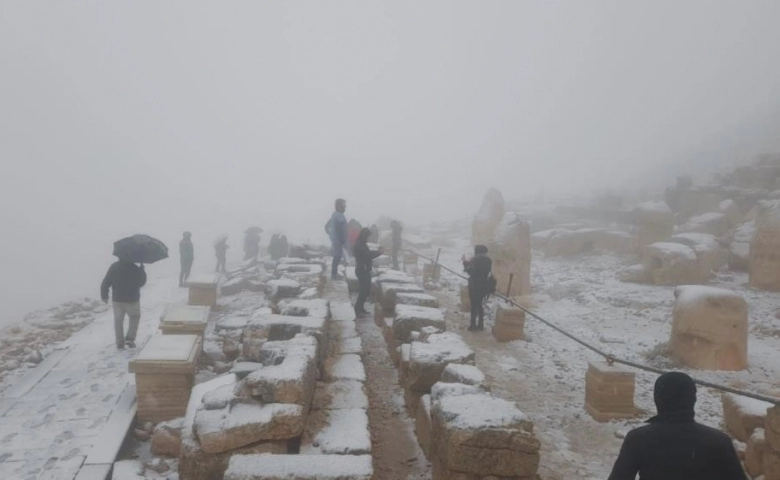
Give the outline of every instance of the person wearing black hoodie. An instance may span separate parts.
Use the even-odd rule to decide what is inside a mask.
[[[488,284],[488,279],[492,269],[492,260],[487,256],[488,250],[486,246],[482,245],[476,245],[474,250],[475,256],[470,260],[462,259],[464,270],[469,274],[468,285],[471,313],[469,331],[484,330],[484,307],[483,302],[485,298],[490,292]],[[478,317],[480,323],[476,323]]]
[[[111,265],[101,285],[101,299],[107,304],[109,299],[109,290],[111,290],[114,316],[115,338],[117,349],[122,350],[126,346],[134,348],[141,315],[140,304],[140,289],[145,285],[147,278],[143,265],[138,266],[126,259],[121,259]],[[129,318],[129,327],[126,335],[124,335],[124,319],[127,314]]]
[[[381,248],[377,251],[371,251],[368,246],[367,242],[371,234],[371,230],[367,228],[363,228],[359,233],[353,249],[353,254],[356,264],[355,271],[359,284],[359,293],[354,307],[356,316],[361,317],[370,313],[365,310],[364,304],[370,293],[371,285],[371,273],[373,266],[373,260],[382,254]]]
[[[696,386],[690,376],[681,372],[670,372],[662,375],[655,381],[654,398],[658,414],[648,420],[648,424],[630,431],[626,437],[608,480],[634,480],[638,472],[640,480],[747,480],[731,440],[728,435],[718,430],[700,424],[695,421]]]

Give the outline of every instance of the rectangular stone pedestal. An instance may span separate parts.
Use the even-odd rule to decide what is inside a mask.
[[[597,421],[604,422],[614,419],[621,419],[634,417],[637,413],[634,404],[635,374],[619,366],[610,366],[605,362],[589,362],[586,377],[585,407],[588,413]]]
[[[763,472],[765,480],[780,480],[780,406],[775,406],[767,410],[765,429],[765,438],[763,458]]]
[[[460,287],[460,307],[461,311],[466,313],[470,312],[470,297],[468,288],[467,284]]]
[[[202,337],[190,334],[168,335],[158,333],[153,336],[135,359],[129,363],[129,372],[136,374],[137,414],[139,421],[144,422],[150,421],[155,423],[184,416],[193,384],[197,358],[201,348]]]
[[[492,329],[492,333],[495,339],[500,342],[506,342],[523,339],[524,337],[525,312],[518,308],[502,304],[498,304],[495,323]]]
[[[440,267],[432,263],[428,263],[423,266],[423,284],[427,284],[430,280],[437,280],[440,276]]]
[[[193,334],[203,336],[206,329],[211,308],[208,306],[184,305],[174,305],[167,308],[161,320],[160,329],[163,334]]]
[[[190,277],[186,283],[189,288],[189,305],[197,305],[214,307],[217,303],[218,293],[218,284],[220,275],[215,273],[197,274]]]

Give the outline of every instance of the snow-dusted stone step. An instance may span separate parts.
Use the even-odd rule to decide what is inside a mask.
[[[325,381],[332,382],[338,380],[351,380],[361,382],[366,382],[366,373],[360,356],[355,354],[347,354],[327,359],[325,365]]]
[[[217,321],[215,328],[215,332],[221,332],[238,331],[243,330],[246,326],[248,322],[249,318],[246,316],[226,316]],[[271,313],[269,309],[268,314]]]
[[[421,397],[416,410],[415,421],[415,432],[420,446],[427,458],[430,458],[431,426],[431,396],[427,394]]]
[[[333,351],[333,355],[354,354],[358,354],[362,353],[363,349],[362,344],[362,339],[359,337],[351,337],[349,338],[344,338],[331,343],[334,345]]]
[[[368,455],[235,455],[231,459],[223,480],[370,480],[373,476],[372,457]]]
[[[327,454],[356,455],[369,454],[371,450],[371,441],[367,414],[365,409],[341,409],[339,410],[319,410],[312,413],[308,419],[301,446],[301,454]]]
[[[278,403],[302,405],[306,410],[310,404],[316,383],[317,371],[316,358],[317,348],[316,339],[300,335],[291,340],[280,342],[267,342],[261,350],[269,352],[269,357],[274,358],[274,362],[249,374],[242,382],[242,391],[263,403]]]
[[[261,313],[251,318],[244,331],[242,353],[245,360],[263,362],[261,350],[266,341],[289,340],[299,334],[311,335],[318,340],[318,360],[323,360],[327,350],[328,333],[326,320],[321,318],[288,316]]]
[[[397,302],[397,296],[401,294],[425,294],[425,290],[420,286],[413,284],[383,283],[380,286],[380,296],[382,305],[385,310],[385,314],[393,314]]]
[[[441,381],[447,383],[458,383],[475,386],[483,386],[485,382],[485,376],[476,366],[464,364],[457,364],[451,363],[446,366],[441,377]]]
[[[357,337],[358,335],[354,321],[330,321],[328,328],[330,338],[335,339],[341,339]],[[354,319],[354,312],[353,317]]]
[[[200,273],[190,276],[186,283],[189,290],[189,297],[188,301],[189,305],[197,305],[214,307],[217,303],[218,293],[218,284],[220,279],[220,275],[216,273]]]
[[[325,319],[329,318],[329,305],[327,300],[321,299],[304,300],[298,299],[291,300],[284,300],[279,303],[279,308],[281,315],[289,316],[310,317]]]
[[[282,278],[284,279],[277,279],[269,280],[266,284],[266,288],[265,292],[268,297],[276,301],[281,299],[294,297],[301,293],[301,284],[297,281],[290,279]]]
[[[320,275],[323,271],[323,264],[299,263],[279,263],[275,269],[275,272],[278,276],[284,274],[302,274],[300,273],[315,275]]]
[[[290,451],[287,440],[262,442],[237,449],[214,454],[205,452],[196,439],[190,435],[182,438],[181,453],[179,460],[179,478],[183,480],[213,480],[223,478],[230,458],[236,455],[265,454],[284,455]]]
[[[439,308],[439,301],[431,295],[424,293],[397,293],[396,298],[396,305],[399,304],[409,305],[432,308]]]
[[[172,305],[167,308],[161,319],[160,330],[165,334],[189,334],[204,335],[211,310],[210,306],[184,305]]]
[[[319,383],[315,391],[313,406],[313,410],[319,410],[326,409],[330,410],[349,409],[368,409],[368,400],[363,383],[358,381],[350,380],[340,380],[328,383]]]
[[[354,309],[351,303],[347,302],[340,301],[338,302],[330,302],[331,317],[331,321],[336,322],[341,322],[345,321],[354,323],[355,317]]]
[[[410,348],[409,363],[406,375],[405,387],[410,390],[421,392],[428,392],[433,384],[439,381],[442,373],[449,363],[474,364],[474,353],[461,337],[451,332],[445,332],[427,336],[427,342],[412,342]]]
[[[444,331],[446,327],[444,320],[444,311],[440,309],[410,305],[397,305],[393,319],[393,336],[398,343],[405,343],[409,341],[411,332],[420,330],[425,327],[432,326]]]
[[[218,453],[242,447],[266,440],[286,440],[302,435],[305,420],[304,411],[300,405],[280,404],[255,405],[240,403],[220,410],[199,410],[195,416],[194,429],[203,451],[207,453]]]
[[[764,428],[768,409],[774,406],[773,404],[728,393],[722,393],[722,401],[724,421],[726,428],[736,439],[742,442],[746,442],[756,429]]]
[[[178,457],[181,450],[181,435],[184,422],[183,417],[169,421],[160,423],[155,426],[151,439],[151,450],[152,454],[157,456]]]

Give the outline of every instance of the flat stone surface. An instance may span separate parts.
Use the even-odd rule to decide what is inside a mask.
[[[223,480],[371,480],[373,474],[372,459],[371,455],[236,455],[231,458]]]
[[[353,354],[346,354],[331,358],[326,361],[325,370],[325,377],[326,381],[346,380],[352,380],[361,382],[365,382],[366,378],[365,368],[359,355]]]
[[[327,454],[358,455],[371,453],[371,442],[369,430],[368,417],[364,409],[342,409],[340,410],[320,410],[315,412],[309,417],[301,448],[301,454]]]
[[[329,383],[320,383],[315,391],[315,395],[313,405],[313,409],[327,409],[331,410],[344,409],[368,409],[368,399],[362,382],[351,380],[340,380]]]

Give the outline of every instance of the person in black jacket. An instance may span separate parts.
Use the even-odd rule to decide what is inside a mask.
[[[640,480],[747,480],[730,437],[720,431],[695,422],[696,386],[690,376],[681,372],[670,372],[662,375],[655,381],[654,398],[658,414],[649,420],[647,425],[631,430],[626,436],[619,455],[608,480],[634,480],[638,472]]]
[[[143,265],[137,266],[128,260],[121,259],[111,265],[101,285],[101,299],[108,304],[109,294],[111,288],[114,314],[115,337],[117,348],[121,350],[126,346],[134,349],[136,336],[140,320],[140,289],[145,285],[147,278]],[[124,333],[124,318],[126,314],[129,318],[129,326],[126,337]]]
[[[368,246],[367,242],[371,234],[371,230],[367,228],[363,228],[360,232],[353,248],[353,253],[356,264],[355,271],[359,284],[359,293],[354,307],[357,318],[369,314],[365,309],[364,304],[370,293],[371,285],[371,275],[373,259],[383,254],[381,248],[377,251],[371,251]]]
[[[391,237],[392,247],[391,254],[392,252],[392,264],[394,270],[400,270],[399,265],[398,259],[402,244],[402,224],[394,219],[391,223],[391,229],[392,233]]]
[[[489,294],[488,277],[490,276],[492,268],[492,260],[487,256],[488,250],[486,246],[482,245],[476,245],[474,250],[475,256],[470,260],[462,259],[464,270],[469,274],[468,284],[471,312],[469,331],[484,330],[484,307],[483,302],[485,298]],[[478,318],[480,323],[476,324],[477,318]]]
[[[194,260],[194,247],[191,238],[191,232],[184,232],[183,237],[179,244],[180,259],[181,267],[179,278],[179,287],[184,286],[184,284],[190,275],[191,270]]]

